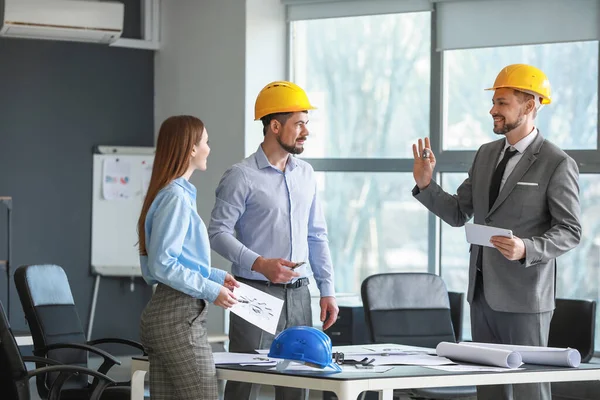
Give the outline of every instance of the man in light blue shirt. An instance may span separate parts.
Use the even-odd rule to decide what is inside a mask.
[[[326,223],[318,199],[314,170],[309,164],[292,156],[301,153],[307,136],[308,110],[314,109],[303,90],[291,82],[279,81],[267,85],[258,96],[255,107],[255,119],[263,122],[265,139],[255,153],[226,171],[216,191],[216,202],[212,213],[209,231],[211,246],[215,251],[232,262],[232,272],[237,280],[284,300],[284,304],[277,332],[292,326],[312,324],[310,302],[309,279],[314,278],[321,294],[321,319],[325,330],[337,320],[338,309],[335,298],[332,264],[328,244]],[[248,323],[234,314],[230,314],[230,352],[251,352],[259,348],[269,348],[274,336]],[[248,399],[252,385],[228,381],[225,392],[225,400]],[[303,390],[276,388],[276,399],[303,398]]]

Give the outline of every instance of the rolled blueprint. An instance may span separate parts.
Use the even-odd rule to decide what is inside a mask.
[[[521,355],[517,352],[503,349],[499,349],[484,347],[461,343],[459,344],[447,342],[440,342],[436,348],[437,355],[441,357],[446,357],[452,360],[467,362],[477,364],[494,366],[512,369],[517,368],[522,364],[522,360]]]
[[[526,346],[512,345],[496,344],[472,342],[461,342],[461,344],[512,351],[520,353],[524,363],[532,364],[545,365],[568,367],[578,367],[581,362],[581,355],[577,349],[567,348],[555,348],[535,346]]]

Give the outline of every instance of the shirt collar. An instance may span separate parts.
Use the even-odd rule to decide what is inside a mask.
[[[197,191],[196,187],[186,179],[184,177],[180,177],[173,180],[173,183],[183,188],[191,197],[194,201],[196,199],[196,195]]]
[[[524,153],[527,148],[531,145],[535,139],[538,133],[538,131],[536,127],[534,127],[532,131],[518,142],[514,145],[512,147],[517,150],[520,154]],[[505,138],[504,151],[511,146]]]
[[[270,167],[279,170],[271,164],[268,159],[262,148],[262,145],[259,145],[257,150],[255,154],[256,162],[259,169],[263,169],[269,167]],[[297,161],[295,157],[290,154],[287,160],[287,166],[289,171],[291,171],[297,167]]]

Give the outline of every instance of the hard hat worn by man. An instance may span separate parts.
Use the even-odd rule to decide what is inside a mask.
[[[494,236],[491,241],[492,247],[471,245],[470,254],[468,300],[470,304],[473,341],[521,345],[547,346],[550,323],[555,304],[556,258],[577,246],[581,236],[578,171],[575,161],[563,151],[543,137],[534,124],[540,106],[552,103],[550,85],[545,74],[537,68],[523,64],[514,64],[502,68],[490,90],[494,91],[490,113],[493,120],[493,131],[503,138],[483,145],[477,151],[467,179],[459,186],[455,195],[445,192],[432,178],[436,160],[427,137],[413,145],[414,164],[413,173],[416,183],[413,192],[415,198],[451,226],[462,226],[472,218],[474,223],[513,230],[513,238]],[[489,400],[512,400],[551,399],[549,383],[478,387],[478,398]]]
[[[262,120],[264,140],[255,153],[228,169],[223,176],[216,191],[216,199],[209,228],[212,249],[232,262],[232,273],[242,282],[284,300],[283,310],[278,326],[278,332],[290,326],[312,325],[310,293],[308,288],[309,280],[314,278],[321,294],[321,319],[325,330],[337,320],[338,309],[334,296],[333,269],[328,244],[326,224],[318,197],[314,171],[309,164],[292,156],[302,153],[308,134],[308,111],[314,109],[303,89],[291,82],[277,81],[266,85],[258,95],[255,105],[255,120]],[[259,349],[268,349],[274,337],[249,323],[232,313],[230,317],[230,351],[247,353]],[[225,400],[239,400],[248,399],[252,385],[233,381],[226,384]],[[276,398],[303,399],[304,390],[276,387]]]

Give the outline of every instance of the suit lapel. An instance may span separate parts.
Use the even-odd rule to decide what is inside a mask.
[[[517,164],[512,172],[507,179],[491,209],[489,210],[488,215],[495,211],[506,199],[516,185],[537,159],[537,155],[539,152],[544,141],[544,139],[538,130],[538,133],[532,144],[526,149],[522,157]],[[489,200],[489,193],[488,198]]]

